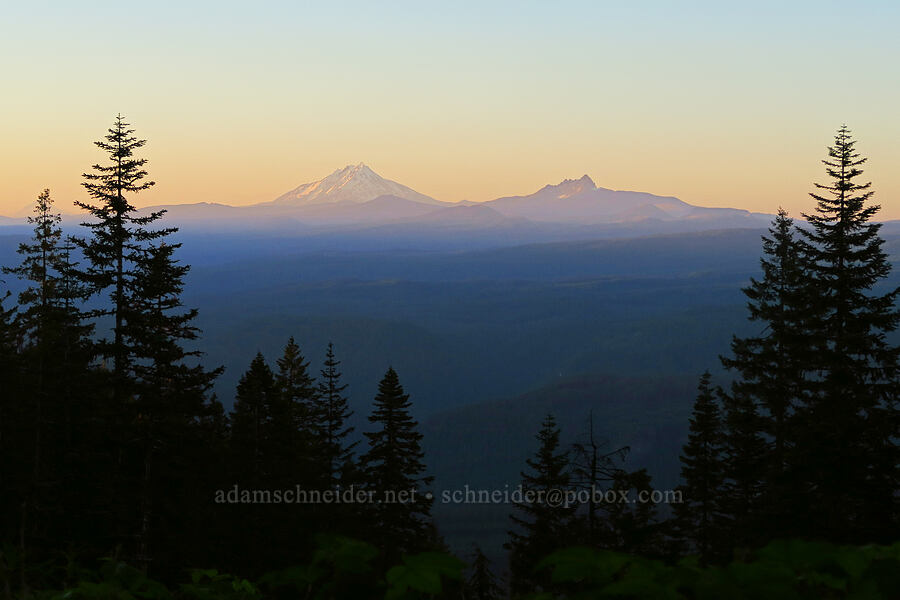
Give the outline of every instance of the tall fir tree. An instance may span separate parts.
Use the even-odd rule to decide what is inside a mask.
[[[299,485],[308,490],[322,490],[325,466],[316,456],[317,432],[316,428],[317,388],[307,361],[295,339],[291,337],[285,347],[282,356],[276,361],[277,369],[275,380],[278,391],[269,404],[267,425],[265,431],[269,471],[267,481],[270,487],[286,489]],[[300,506],[283,505],[267,508],[266,515],[270,523],[280,522],[281,526],[272,528],[268,534],[270,545],[280,548],[284,560],[291,564],[297,564],[305,560],[313,549],[312,541],[315,533],[327,517],[328,505],[314,503]]]
[[[281,395],[272,372],[262,353],[257,353],[246,372],[240,378],[230,419],[231,423],[229,444],[231,483],[248,490],[267,489],[271,473],[269,461],[272,457],[268,436],[272,405],[281,403]],[[274,565],[269,562],[272,552],[266,538],[272,532],[271,523],[266,519],[265,506],[242,505],[234,507],[230,512],[229,527],[229,554],[226,558],[226,564],[238,572],[257,575]]]
[[[424,453],[421,447],[422,434],[418,430],[418,424],[410,414],[411,403],[400,382],[398,374],[390,367],[379,384],[369,421],[377,429],[365,433],[369,448],[360,459],[365,488],[374,494],[375,502],[367,505],[369,534],[373,542],[382,550],[386,564],[395,564],[401,554],[433,548],[435,543],[430,511],[433,500],[425,489],[433,481],[433,477],[425,475]]]
[[[542,422],[542,426],[536,437],[540,447],[534,457],[525,461],[530,470],[521,472],[522,501],[514,503],[515,513],[510,516],[515,528],[509,534],[509,540],[504,546],[509,550],[510,570],[510,587],[513,594],[522,594],[540,588],[546,591],[550,589],[549,575],[545,572],[534,572],[538,561],[555,550],[567,545],[573,517],[576,507],[568,505],[562,500],[570,487],[569,452],[560,448],[560,431],[552,414],[548,414]]]
[[[133,500],[138,510],[134,524],[135,558],[143,566],[149,565],[152,559],[157,571],[176,568],[182,555],[177,547],[161,552],[162,541],[172,537],[173,528],[185,527],[189,524],[183,520],[187,508],[172,496],[187,497],[193,470],[199,466],[191,459],[197,457],[199,450],[193,442],[198,436],[200,420],[208,411],[208,393],[221,368],[209,372],[199,363],[200,351],[189,347],[199,337],[199,329],[193,324],[199,311],[183,307],[181,297],[189,267],[178,263],[174,256],[181,244],[163,244],[149,244],[132,274],[130,299],[124,311],[122,340],[131,349],[135,359],[130,375],[134,381],[133,420],[130,425],[134,435],[127,449],[134,462],[131,473]],[[181,490],[181,494],[173,495],[172,490]]]
[[[84,323],[75,302],[82,298],[81,289],[73,283],[69,248],[63,239],[59,214],[54,212],[50,191],[46,189],[37,197],[33,215],[27,219],[34,227],[31,239],[19,245],[20,265],[2,270],[17,277],[27,285],[19,294],[16,324],[21,346],[19,401],[17,406],[19,435],[23,437],[17,445],[19,468],[28,473],[21,488],[19,546],[20,560],[28,563],[44,560],[55,551],[54,541],[63,537],[66,526],[68,487],[73,478],[71,457],[76,449],[73,438],[79,425],[75,422],[76,398],[72,391],[84,386],[90,365],[89,336],[92,328]]]
[[[830,182],[816,185],[817,191],[810,195],[817,201],[815,213],[804,215],[811,228],[802,230],[807,243],[806,260],[810,281],[808,293],[814,304],[812,328],[818,335],[809,354],[815,376],[799,413],[800,427],[793,476],[806,485],[806,505],[810,508],[809,535],[846,543],[894,540],[900,533],[897,490],[900,455],[896,441],[900,435],[897,400],[899,346],[892,345],[887,336],[900,324],[900,314],[895,305],[900,289],[883,290],[881,286],[891,270],[879,231],[882,224],[871,222],[881,207],[870,202],[873,194],[870,182],[858,182],[866,159],[858,153],[849,128],[841,126],[824,162]]]
[[[259,486],[268,476],[267,466],[268,450],[266,435],[270,417],[270,408],[279,394],[274,375],[262,354],[258,352],[250,364],[248,371],[243,374],[238,383],[231,418],[231,445],[232,461],[239,484],[250,487]]]
[[[102,338],[94,344],[97,355],[103,359],[109,382],[101,387],[93,417],[100,437],[92,450],[106,473],[98,494],[108,506],[94,512],[107,513],[105,521],[111,524],[111,542],[122,547],[127,557],[149,565],[151,540],[158,533],[172,499],[159,491],[161,481],[179,481],[179,477],[165,474],[169,467],[179,463],[186,470],[187,454],[172,451],[194,435],[192,428],[205,409],[207,391],[215,375],[196,364],[196,352],[188,347],[196,341],[195,310],[182,310],[180,297],[187,268],[173,258],[179,246],[165,241],[177,228],[150,228],[166,211],[140,213],[133,204],[133,196],[153,186],[145,168],[148,161],[135,155],[144,145],[120,114],[104,138],[94,144],[107,155],[107,160],[83,175],[83,185],[92,201],[75,203],[89,215],[83,224],[90,234],[86,239],[72,238],[87,263],[77,274],[94,295],[109,292],[107,303],[97,303],[89,315],[110,320],[113,338]]]
[[[22,258],[18,267],[4,267],[3,271],[27,282],[28,286],[19,294],[18,302],[21,307],[18,316],[23,334],[31,346],[42,349],[44,354],[37,356],[35,368],[39,372],[48,361],[48,356],[52,355],[55,363],[67,356],[57,354],[62,348],[58,345],[68,332],[79,338],[87,337],[91,333],[92,327],[81,323],[82,317],[76,304],[87,296],[88,291],[74,279],[75,264],[71,260],[71,247],[63,237],[60,225],[62,216],[53,209],[54,202],[48,188],[37,197],[33,216],[29,216],[27,220],[34,228],[31,240],[20,244],[17,251]]]
[[[740,378],[733,386],[734,393],[754,398],[766,411],[770,420],[766,430],[772,439],[776,461],[773,467],[783,471],[788,436],[787,428],[795,403],[803,392],[807,350],[811,340],[807,325],[811,309],[804,266],[805,243],[796,236],[793,221],[783,209],[779,209],[767,236],[763,236],[763,255],[760,260],[763,276],[761,281],[751,277],[751,283],[743,291],[748,300],[749,319],[759,323],[762,333],[756,337],[733,338],[731,346],[733,357],[721,357],[723,365],[738,372]]]
[[[20,244],[17,251],[22,258],[19,265],[11,268],[5,267],[3,271],[27,283],[26,288],[19,293],[17,318],[23,346],[29,351],[29,369],[36,401],[42,401],[53,395],[65,409],[72,399],[73,388],[87,369],[91,360],[89,343],[94,327],[86,321],[79,307],[91,292],[76,279],[77,264],[71,258],[72,245],[63,238],[60,214],[53,210],[54,201],[46,188],[37,198],[33,216],[28,217],[28,222],[34,226],[31,240]],[[53,420],[60,421],[64,420],[57,415]]]
[[[732,431],[731,470],[743,461],[745,474],[760,466],[765,485],[758,509],[762,516],[746,528],[763,538],[796,532],[798,519],[805,509],[795,480],[788,470],[789,457],[796,443],[794,432],[797,408],[807,393],[810,374],[809,347],[814,344],[816,333],[811,324],[814,316],[813,297],[809,290],[805,265],[808,246],[797,234],[792,220],[783,209],[779,209],[767,236],[763,236],[761,264],[762,279],[751,278],[751,284],[742,290],[747,298],[750,320],[759,324],[760,334],[743,338],[733,337],[730,356],[720,357],[723,365],[738,375],[729,392],[731,410],[729,420]],[[769,448],[760,450],[759,433],[765,434]],[[743,459],[736,454],[742,443],[748,455]]]
[[[52,200],[46,188],[38,197],[34,215],[27,219],[35,227],[31,240],[20,244],[17,251],[22,257],[20,265],[14,268],[3,267],[3,273],[16,276],[30,285],[18,295],[17,329],[21,338],[22,351],[19,393],[14,420],[17,424],[19,439],[13,454],[5,458],[18,462],[15,474],[4,481],[7,493],[12,493],[17,497],[15,514],[18,518],[18,558],[23,575],[20,582],[25,592],[27,583],[24,574],[32,560],[40,559],[34,544],[35,538],[47,536],[47,532],[36,529],[39,523],[47,524],[50,520],[46,511],[60,491],[47,484],[58,479],[59,473],[49,447],[60,432],[54,431],[50,424],[58,417],[59,407],[54,405],[55,396],[49,389],[54,378],[47,375],[55,350],[49,342],[52,308],[55,303],[53,266],[61,234],[58,228],[59,216],[52,213]]]
[[[105,137],[94,144],[106,154],[106,162],[93,165],[91,172],[84,173],[82,185],[92,200],[74,203],[88,214],[82,225],[89,232],[86,238],[73,237],[72,241],[83,256],[86,265],[78,270],[79,281],[89,289],[92,296],[108,292],[107,302],[96,302],[86,315],[112,324],[112,337],[105,335],[94,341],[93,350],[102,361],[103,380],[96,378],[95,397],[90,410],[91,436],[82,454],[90,455],[95,466],[90,472],[104,474],[89,485],[93,490],[84,490],[82,502],[94,502],[91,528],[109,551],[121,546],[129,557],[134,557],[133,543],[138,512],[133,496],[135,471],[140,469],[133,442],[140,434],[135,431],[137,417],[135,364],[138,360],[136,347],[127,343],[139,336],[125,334],[130,304],[137,299],[135,275],[146,256],[147,245],[172,233],[174,229],[149,230],[147,226],[161,218],[163,211],[140,215],[132,202],[134,196],[155,184],[147,179],[146,159],[136,157],[134,153],[145,145],[145,141],[137,138],[127,122],[119,115]]]
[[[353,454],[358,442],[348,441],[348,437],[355,429],[347,424],[353,414],[349,407],[348,398],[344,395],[348,385],[341,383],[340,361],[336,360],[333,344],[329,342],[323,367],[320,372],[315,426],[317,442],[318,459],[327,470],[325,477],[325,484],[329,489],[352,484],[352,478],[349,474],[353,467]]]
[[[675,527],[680,537],[689,543],[690,551],[698,553],[701,561],[707,563],[720,557],[722,542],[720,535],[720,500],[723,487],[723,427],[720,407],[711,384],[711,374],[707,371],[701,376],[690,422],[688,439],[682,450],[680,458],[682,466],[681,470],[683,502],[675,505]]]
[[[113,340],[103,340],[98,346],[101,355],[112,360],[113,397],[120,402],[126,395],[128,371],[134,358],[124,339],[125,318],[132,291],[134,266],[143,260],[146,243],[174,234],[174,229],[150,230],[146,227],[161,218],[165,211],[158,211],[140,215],[132,202],[131,197],[152,187],[155,182],[147,180],[146,158],[136,158],[135,153],[147,142],[134,136],[134,131],[120,114],[102,140],[94,144],[109,156],[107,164],[93,164],[93,172],[83,173],[83,185],[94,202],[76,202],[77,206],[88,213],[89,219],[82,224],[91,234],[87,239],[74,239],[88,263],[81,276],[97,293],[110,289],[109,304],[93,311],[93,316],[111,316],[113,323]]]
[[[301,482],[310,487],[317,487],[320,483],[321,465],[314,459],[313,450],[315,435],[314,429],[317,393],[316,383],[309,370],[309,363],[292,336],[285,347],[282,356],[276,361],[277,369],[275,380],[281,396],[273,398],[270,404],[267,436],[271,451],[270,463],[272,482],[290,486]]]
[[[316,397],[312,408],[310,422],[311,444],[309,450],[309,458],[315,466],[313,471],[317,488],[325,490],[347,490],[356,489],[365,483],[359,465],[355,460],[355,449],[360,442],[348,439],[354,428],[347,424],[352,415],[345,392],[348,386],[341,381],[340,362],[335,357],[333,343],[328,343],[325,360],[320,375]],[[332,532],[351,536],[366,525],[366,507],[350,503],[330,503],[314,507],[319,519],[333,524],[329,527]]]
[[[316,397],[317,389],[314,377],[310,374],[309,365],[294,337],[290,337],[283,351],[282,356],[276,362],[278,369],[276,376],[276,381],[282,392],[293,407],[291,418],[296,429],[308,429],[312,411],[312,405]]]

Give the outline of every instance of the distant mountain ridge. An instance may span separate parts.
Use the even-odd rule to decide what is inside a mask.
[[[168,223],[195,231],[216,232],[277,232],[281,235],[326,235],[365,236],[417,246],[443,238],[442,244],[464,233],[458,240],[481,241],[485,243],[522,243],[670,233],[727,228],[758,227],[768,223],[772,217],[738,209],[696,207],[672,196],[660,196],[643,192],[621,191],[598,187],[588,175],[548,185],[529,195],[503,197],[484,202],[443,202],[379,175],[363,163],[346,166],[317,181],[303,184],[269,201],[246,206],[234,206],[218,203],[177,204],[145,208],[142,212],[166,209]],[[74,224],[81,216],[65,215],[65,222]]]
[[[396,182],[383,178],[363,163],[340,168],[321,180],[301,185],[270,202],[261,203],[253,206],[292,209],[291,216],[305,222],[323,220],[336,223],[346,219],[355,223],[366,222],[376,225],[419,218],[429,223],[448,221],[460,227],[468,224],[481,228],[492,223],[502,227],[529,222],[580,225],[590,225],[648,221],[676,221],[686,219],[700,221],[729,221],[718,225],[736,226],[735,220],[747,219],[749,226],[761,221],[748,211],[728,208],[717,209],[693,206],[677,198],[640,192],[620,191],[599,187],[588,175],[547,185],[531,195],[504,197],[481,203],[455,203],[441,202]],[[451,207],[455,210],[430,213],[428,207]],[[462,211],[463,206],[479,206],[479,209]],[[384,197],[395,199],[388,203]]]
[[[467,216],[479,213],[496,220],[496,214],[515,219],[541,222],[586,224],[626,222],[648,219],[669,220],[749,215],[749,211],[728,208],[716,209],[693,206],[677,198],[641,192],[619,191],[600,187],[586,174],[578,179],[567,179],[557,184],[548,184],[531,195],[503,197],[480,203],[465,202],[459,203],[441,202],[394,181],[383,178],[362,162],[339,169],[319,181],[303,184],[271,201],[252,206],[302,209],[292,215],[299,217],[323,216],[333,212],[348,214],[353,211],[353,205],[366,206],[365,212],[371,217],[378,217],[373,201],[385,206],[393,219],[405,219],[426,214],[425,209],[416,210],[408,203],[406,213],[399,209],[400,201],[442,207],[478,206],[487,207],[493,210],[468,211]],[[453,220],[457,220],[463,212],[453,211]],[[384,197],[396,199],[389,207]]]
[[[486,203],[506,215],[527,218],[531,220],[548,222],[611,223],[649,219],[672,220],[697,216],[711,209],[693,206],[673,197],[659,196],[642,192],[619,191],[598,187],[587,174],[577,180],[566,180],[556,185],[548,185],[531,195],[500,198]],[[739,209],[724,209],[735,214],[751,214]]]

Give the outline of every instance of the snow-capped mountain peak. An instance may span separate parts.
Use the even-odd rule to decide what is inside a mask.
[[[587,174],[576,180],[571,179],[567,179],[558,184],[545,186],[539,193],[550,195],[558,199],[562,199],[598,189],[594,182]]]
[[[345,203],[349,202],[357,204],[367,202],[381,196],[393,196],[417,202],[438,205],[442,203],[396,182],[383,178],[366,165],[362,162],[336,170],[321,180],[304,184],[282,195],[269,204],[292,206],[302,206],[316,204]]]

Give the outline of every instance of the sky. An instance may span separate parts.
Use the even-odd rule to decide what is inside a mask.
[[[900,3],[892,2],[631,2],[390,2],[228,2],[0,1],[0,216],[20,213],[48,186],[62,209],[85,197],[79,176],[104,157],[93,145],[121,112],[147,142],[143,152],[157,186],[135,198],[136,205],[202,202],[241,204],[268,201],[299,184],[320,179],[343,165],[365,162],[378,173],[443,201],[483,200],[535,191],[544,185],[588,174],[602,187],[673,195],[700,206],[729,206],[770,213],[782,206],[794,214],[814,208],[808,192],[825,177],[821,161],[836,129],[844,122],[853,130],[884,218],[900,218],[900,35]]]

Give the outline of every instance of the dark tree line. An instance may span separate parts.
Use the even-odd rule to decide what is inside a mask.
[[[316,534],[325,532],[369,540],[382,551],[384,564],[395,564],[402,554],[436,548],[441,545],[430,518],[431,501],[424,494],[431,477],[425,475],[424,454],[420,445],[421,435],[409,411],[411,405],[395,371],[390,367],[379,385],[369,420],[373,431],[366,431],[367,449],[357,456],[359,441],[350,436],[354,429],[346,423],[352,415],[333,346],[329,344],[318,384],[309,372],[309,365],[292,337],[277,362],[278,372],[274,372],[259,353],[239,382],[233,411],[223,428],[228,460],[219,463],[219,490],[237,490],[337,491],[340,501],[312,500],[296,503],[282,503],[264,507],[242,503],[225,507],[214,530],[222,534],[220,547],[224,554],[212,564],[233,565],[234,570],[262,573],[276,565],[300,564],[314,548]]]
[[[512,593],[554,588],[548,573],[535,567],[552,550],[576,544],[671,560],[693,553],[704,563],[726,562],[777,539],[794,538],[849,544],[888,543],[900,538],[898,479],[900,472],[900,412],[897,404],[900,348],[887,340],[900,321],[895,302],[900,290],[886,289],[883,283],[890,270],[877,223],[870,222],[880,207],[871,203],[870,183],[858,183],[863,162],[846,127],[840,128],[824,162],[830,183],[816,185],[816,210],[800,228],[780,209],[762,243],[762,276],[744,288],[750,319],[759,324],[759,335],[731,340],[731,353],[720,361],[734,376],[727,388],[714,385],[709,371],[701,376],[683,454],[681,496],[661,515],[654,503],[630,503],[559,505],[543,500],[518,504],[508,544]],[[601,454],[592,438],[569,449],[560,446],[560,430],[549,415],[537,437],[540,446],[521,478],[525,489],[578,491],[579,483],[632,492],[653,490],[646,471],[628,472],[613,464],[616,453]]]
[[[859,183],[863,162],[847,127],[840,128],[824,162],[829,183],[815,185],[816,212],[804,216],[805,226],[797,225],[781,210],[763,240],[762,279],[753,279],[745,290],[751,319],[760,325],[758,336],[732,339],[731,354],[720,360],[736,377],[727,389],[712,389],[708,373],[701,381],[688,441],[682,456],[685,492],[689,502],[679,514],[680,528],[691,547],[707,561],[728,560],[736,548],[753,548],[775,538],[802,538],[852,544],[895,541],[900,535],[898,492],[900,417],[897,404],[899,348],[887,339],[897,328],[900,313],[895,306],[898,290],[884,287],[890,268],[879,233],[881,225],[870,221],[881,207],[871,203],[871,183]]]
[[[510,518],[513,526],[505,546],[509,552],[509,588],[514,597],[538,590],[555,590],[550,571],[537,568],[542,558],[557,550],[572,546],[584,546],[655,557],[670,556],[669,526],[661,520],[657,502],[650,501],[653,488],[651,478],[645,469],[629,471],[622,466],[628,452],[628,447],[611,450],[595,436],[592,417],[587,418],[587,431],[583,438],[566,447],[560,442],[561,432],[553,415],[547,414],[536,437],[538,443],[535,455],[526,461],[527,469],[521,473],[522,500],[514,500],[514,511]]]
[[[347,421],[352,415],[333,346],[327,347],[321,372],[314,374],[296,342],[290,338],[274,372],[259,354],[240,380],[230,415],[210,391],[221,369],[207,370],[199,364],[197,310],[183,307],[181,297],[189,267],[176,260],[180,244],[171,240],[176,228],[158,226],[165,213],[137,211],[133,196],[153,185],[138,152],[145,144],[120,116],[97,146],[105,158],[82,177],[91,201],[75,203],[85,212],[84,237],[64,235],[48,189],[41,193],[29,222],[34,226],[33,238],[19,247],[20,264],[3,270],[5,277],[23,280],[25,289],[14,299],[5,293],[0,304],[0,571],[1,593],[27,595],[29,590],[62,585],[77,575],[71,565],[91,566],[103,557],[118,557],[165,581],[180,578],[186,565],[213,566],[249,576],[308,560],[319,532],[341,533],[373,542],[383,552],[385,564],[394,564],[400,554],[438,547],[423,487],[428,484],[416,421],[409,415],[410,402],[394,369],[389,369],[379,387],[363,452]],[[395,504],[314,502],[303,504],[216,506],[215,492],[235,487],[254,490],[358,490],[380,495],[387,490],[420,493],[415,501]]]

